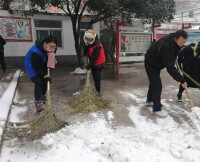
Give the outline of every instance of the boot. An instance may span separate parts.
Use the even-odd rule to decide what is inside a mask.
[[[43,105],[43,101],[41,100],[35,102],[36,110],[37,115],[38,114],[42,111],[44,110]]]
[[[182,102],[182,94],[178,93],[177,96],[177,102]]]
[[[41,99],[44,105],[46,105],[46,96],[45,95],[41,95]]]

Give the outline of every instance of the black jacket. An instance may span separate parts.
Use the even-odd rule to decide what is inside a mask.
[[[4,46],[6,43],[6,42],[2,36],[0,34],[0,50],[4,50]]]
[[[46,57],[46,60],[44,64],[42,59],[37,53],[33,53],[31,58],[31,62],[33,69],[37,72],[40,77],[45,77],[43,76],[47,75],[47,61],[48,57],[47,56],[47,52],[44,50],[43,45],[44,44],[44,40],[37,40],[35,43],[36,47],[39,48]]]
[[[89,56],[89,65],[88,63],[87,68],[96,67],[94,68],[99,68],[103,67],[103,64],[97,65],[94,66],[95,62],[98,60],[100,53],[101,48],[102,47],[98,46],[94,49],[93,54],[91,59]],[[85,56],[89,53],[88,51],[90,47],[93,47],[101,43],[98,37],[98,35],[97,35],[93,44],[86,46],[84,44],[84,56]]]
[[[195,57],[193,48],[195,44],[192,44],[187,46],[179,52],[178,57],[178,61],[180,66],[183,70],[185,72],[196,81],[199,83],[200,83],[200,51],[198,51],[196,56]],[[185,79],[188,85],[188,87],[197,87],[192,81],[185,76]]]
[[[179,52],[181,48],[178,46],[174,40],[174,33],[171,34],[166,36],[153,43],[146,53],[145,58],[145,64],[158,69],[160,70],[166,67],[167,70],[170,75],[177,81],[183,83],[185,82],[184,77],[180,75],[180,74],[175,67],[175,61]]]

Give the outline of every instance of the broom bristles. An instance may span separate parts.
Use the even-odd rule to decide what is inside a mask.
[[[68,101],[69,105],[73,108],[75,113],[81,113],[81,112],[85,113],[93,111],[100,110],[107,108],[109,102],[102,98],[98,92],[97,92],[95,88],[91,86],[90,79],[90,71],[87,72],[87,77],[85,85],[83,89],[79,94],[75,96],[71,99]]]
[[[52,107],[50,93],[50,88],[48,88],[47,91],[47,98],[46,109],[41,112],[41,114],[40,114],[30,121],[29,122],[21,123],[16,123],[19,127],[16,129],[11,131],[11,132],[24,140],[29,140],[27,141],[38,139],[45,135],[49,133],[52,133],[64,127],[67,123],[59,119],[58,118],[54,112],[53,108]],[[51,86],[49,85],[48,85],[49,87]]]

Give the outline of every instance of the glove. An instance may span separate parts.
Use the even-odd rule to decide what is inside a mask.
[[[51,84],[52,82],[50,77],[45,77],[47,78],[43,78],[48,82],[48,80]]]
[[[86,67],[87,70],[90,70],[91,67],[89,63]]]

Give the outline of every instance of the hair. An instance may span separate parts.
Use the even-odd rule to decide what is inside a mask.
[[[85,32],[88,33],[89,33],[95,36],[95,34],[96,34],[94,30],[90,29],[89,29]]]
[[[51,35],[50,35],[44,39],[44,42],[49,43],[53,42],[54,43],[57,45],[57,38],[55,36]]]
[[[176,39],[180,39],[178,38],[183,37],[185,39],[189,38],[188,37],[188,35],[186,31],[182,30],[177,30],[179,31],[176,31],[174,38]]]

